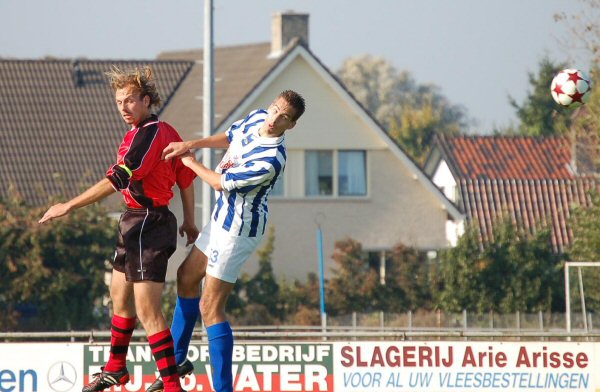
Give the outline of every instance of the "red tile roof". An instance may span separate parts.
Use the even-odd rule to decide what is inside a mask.
[[[509,216],[518,227],[524,228],[530,232],[536,231],[536,225],[550,226],[552,235],[551,239],[553,250],[557,252],[563,252],[572,241],[572,232],[568,225],[570,214],[570,208],[574,205],[589,206],[591,202],[589,194],[590,189],[597,188],[596,182],[589,177],[564,180],[531,179],[527,180],[513,179],[488,180],[478,179],[461,179],[459,183],[462,200],[462,205],[468,221],[477,225],[483,244],[493,239],[492,232],[493,223],[503,216]]]
[[[452,171],[457,179],[493,179],[497,180],[514,179],[529,180],[570,179],[575,177],[571,165],[571,150],[569,140],[563,137],[547,137],[505,136],[450,136],[438,135],[439,146]]]

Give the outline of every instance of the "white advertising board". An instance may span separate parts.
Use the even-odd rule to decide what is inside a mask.
[[[458,392],[493,391],[600,391],[600,344],[589,342],[440,342],[383,342],[263,342],[236,344],[234,351],[234,391],[245,392],[259,391],[264,392],[390,392],[419,391],[425,392],[448,391]],[[108,344],[58,343],[13,343],[0,345],[0,392],[79,392],[83,385],[108,360],[109,348]],[[149,345],[137,343],[130,347],[127,358],[131,379],[127,385],[108,389],[115,392],[142,392],[158,376]],[[195,366],[194,374],[185,378],[182,385],[185,391],[212,391],[211,373],[207,344],[193,341],[188,356]]]

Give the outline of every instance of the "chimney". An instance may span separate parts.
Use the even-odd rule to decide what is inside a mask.
[[[309,14],[302,13],[298,13],[291,11],[287,11],[273,14],[272,21],[272,35],[271,52],[269,57],[279,57],[285,50],[290,43],[296,38],[300,39],[307,47],[308,45],[308,26]]]

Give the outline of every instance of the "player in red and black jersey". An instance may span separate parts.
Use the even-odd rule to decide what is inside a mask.
[[[126,356],[130,340],[138,317],[146,331],[166,392],[182,392],[175,360],[172,335],[161,311],[161,295],[163,290],[168,260],[176,248],[177,222],[168,205],[173,196],[172,188],[176,183],[180,189],[184,213],[184,221],[178,232],[187,236],[188,245],[194,242],[199,233],[194,221],[194,196],[192,182],[196,174],[183,165],[180,159],[161,160],[162,151],[169,143],[182,141],[176,130],[168,124],[158,120],[157,116],[151,113],[151,108],[161,102],[155,87],[150,68],[136,69],[125,72],[115,68],[108,74],[118,109],[125,122],[131,126],[119,148],[116,163],[108,169],[105,178],[68,202],[53,205],[38,222],[43,223],[67,214],[72,210],[94,203],[117,191],[123,194],[127,208],[121,216],[110,290],[113,308],[111,348],[108,362],[89,384],[83,387],[83,392],[101,391],[113,385],[123,385],[130,379],[126,364]]]

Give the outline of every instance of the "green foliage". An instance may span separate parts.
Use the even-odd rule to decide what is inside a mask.
[[[288,284],[284,279],[280,285],[281,289],[280,298],[283,309],[282,319],[290,322],[295,325],[320,325],[320,291],[319,278],[317,274],[312,272],[308,274],[306,284],[296,280]]]
[[[595,191],[590,193],[591,206],[578,206],[573,209],[571,219],[569,223],[573,233],[573,239],[572,244],[569,250],[569,254],[572,260],[587,261],[593,261],[600,260],[600,195]]]
[[[597,20],[600,20],[600,0],[578,0],[583,5],[577,13],[569,15],[565,12],[560,12],[554,15],[555,20],[566,25],[569,29],[570,36],[563,42],[563,46],[569,51],[570,56],[575,56],[579,53],[574,53],[575,51],[590,57],[597,66],[600,62],[600,25]]]
[[[577,162],[577,171],[582,175],[593,175],[597,176],[600,171],[600,87],[593,85],[589,101],[584,105],[580,107],[573,112],[573,117],[570,129],[570,134],[574,137],[576,149],[575,154]],[[600,68],[594,68],[591,72],[591,80],[597,80],[600,75]]]
[[[590,194],[591,200],[591,205],[587,207],[581,206],[574,208],[570,222],[570,226],[573,231],[573,241],[569,251],[569,256],[572,261],[600,261],[600,195],[595,191]],[[600,312],[600,290],[597,289],[600,276],[600,268],[584,268],[582,275],[585,292],[586,307],[590,310]],[[578,298],[579,296],[577,285],[571,283],[572,293],[571,298]],[[579,303],[574,303],[574,310],[579,309]]]
[[[259,262],[259,269],[252,279],[246,282],[245,286],[247,297],[249,303],[258,304],[262,305],[272,317],[280,318],[281,314],[279,299],[279,286],[276,280],[272,267],[271,261],[275,238],[273,226],[270,226],[264,247],[258,250]]]
[[[559,105],[554,101],[550,92],[550,87],[552,80],[556,73],[562,69],[566,68],[566,63],[556,64],[546,57],[540,61],[537,75],[529,73],[529,83],[531,88],[523,104],[519,105],[514,98],[509,97],[510,104],[517,110],[516,114],[520,121],[518,132],[519,134],[529,136],[549,136],[562,135],[566,133],[570,124],[570,118],[572,110]]]
[[[277,321],[281,316],[281,304],[279,298],[279,286],[276,280],[272,267],[271,261],[274,248],[275,235],[273,226],[270,226],[268,231],[265,246],[257,250],[259,258],[259,269],[255,275],[251,276],[244,274],[240,277],[228,302],[228,312],[231,312],[238,322],[247,325],[267,325]]]
[[[336,268],[332,270],[334,277],[327,282],[327,313],[332,315],[374,311],[399,312],[421,308],[431,308],[432,302],[429,266],[425,253],[403,245],[398,245],[386,256],[385,282],[381,281],[379,274],[379,260],[369,260],[369,254],[363,251],[361,245],[354,240],[348,238],[336,243],[336,249],[333,257],[336,262]]]
[[[362,249],[361,243],[349,238],[336,242],[333,258],[338,267],[332,270],[333,278],[329,280],[326,286],[327,313],[332,315],[343,314],[349,314],[355,311],[366,311],[379,310],[380,303],[377,299],[377,291],[379,287],[379,280],[378,273],[369,266],[367,254]]]
[[[390,121],[389,132],[390,136],[400,144],[408,154],[420,164],[424,164],[426,158],[436,132],[441,131],[441,133],[454,135],[459,133],[460,128],[458,123],[446,123],[443,114],[444,107],[434,106],[431,95],[425,98],[421,107],[417,107],[410,103],[406,103],[403,107],[399,120],[394,118]]]
[[[427,309],[432,310],[432,286],[429,261],[425,253],[414,248],[399,244],[392,249],[386,269],[386,280],[385,285],[380,288],[383,295],[381,300],[388,305],[382,308],[389,312],[403,312],[408,310]],[[396,299],[391,302],[390,298]]]
[[[116,235],[115,224],[107,215],[106,211],[100,206],[92,206],[73,212],[67,216],[42,225],[37,223],[45,209],[26,207],[19,198],[0,202],[0,306],[6,311],[0,321],[0,328],[7,330],[53,330],[84,329],[95,327],[100,319],[104,318],[102,302],[108,291],[103,276],[108,270],[107,259],[113,254]]]
[[[434,131],[446,134],[456,134],[467,125],[465,111],[461,106],[452,105],[435,85],[418,84],[408,71],[398,72],[386,59],[369,56],[346,59],[337,74],[346,87],[354,96],[377,120],[396,142],[406,150],[409,155],[419,162],[423,162],[428,152]]]
[[[438,297],[440,307],[448,311],[457,312],[463,309],[479,312],[493,311],[502,313],[546,311],[559,309],[562,305],[561,256],[553,253],[550,244],[550,230],[545,228],[538,228],[534,234],[525,233],[517,228],[507,217],[495,223],[493,227],[493,237],[490,242],[482,245],[474,225],[467,228],[465,234],[460,238],[456,247],[441,252],[439,259],[440,263],[440,289]]]

